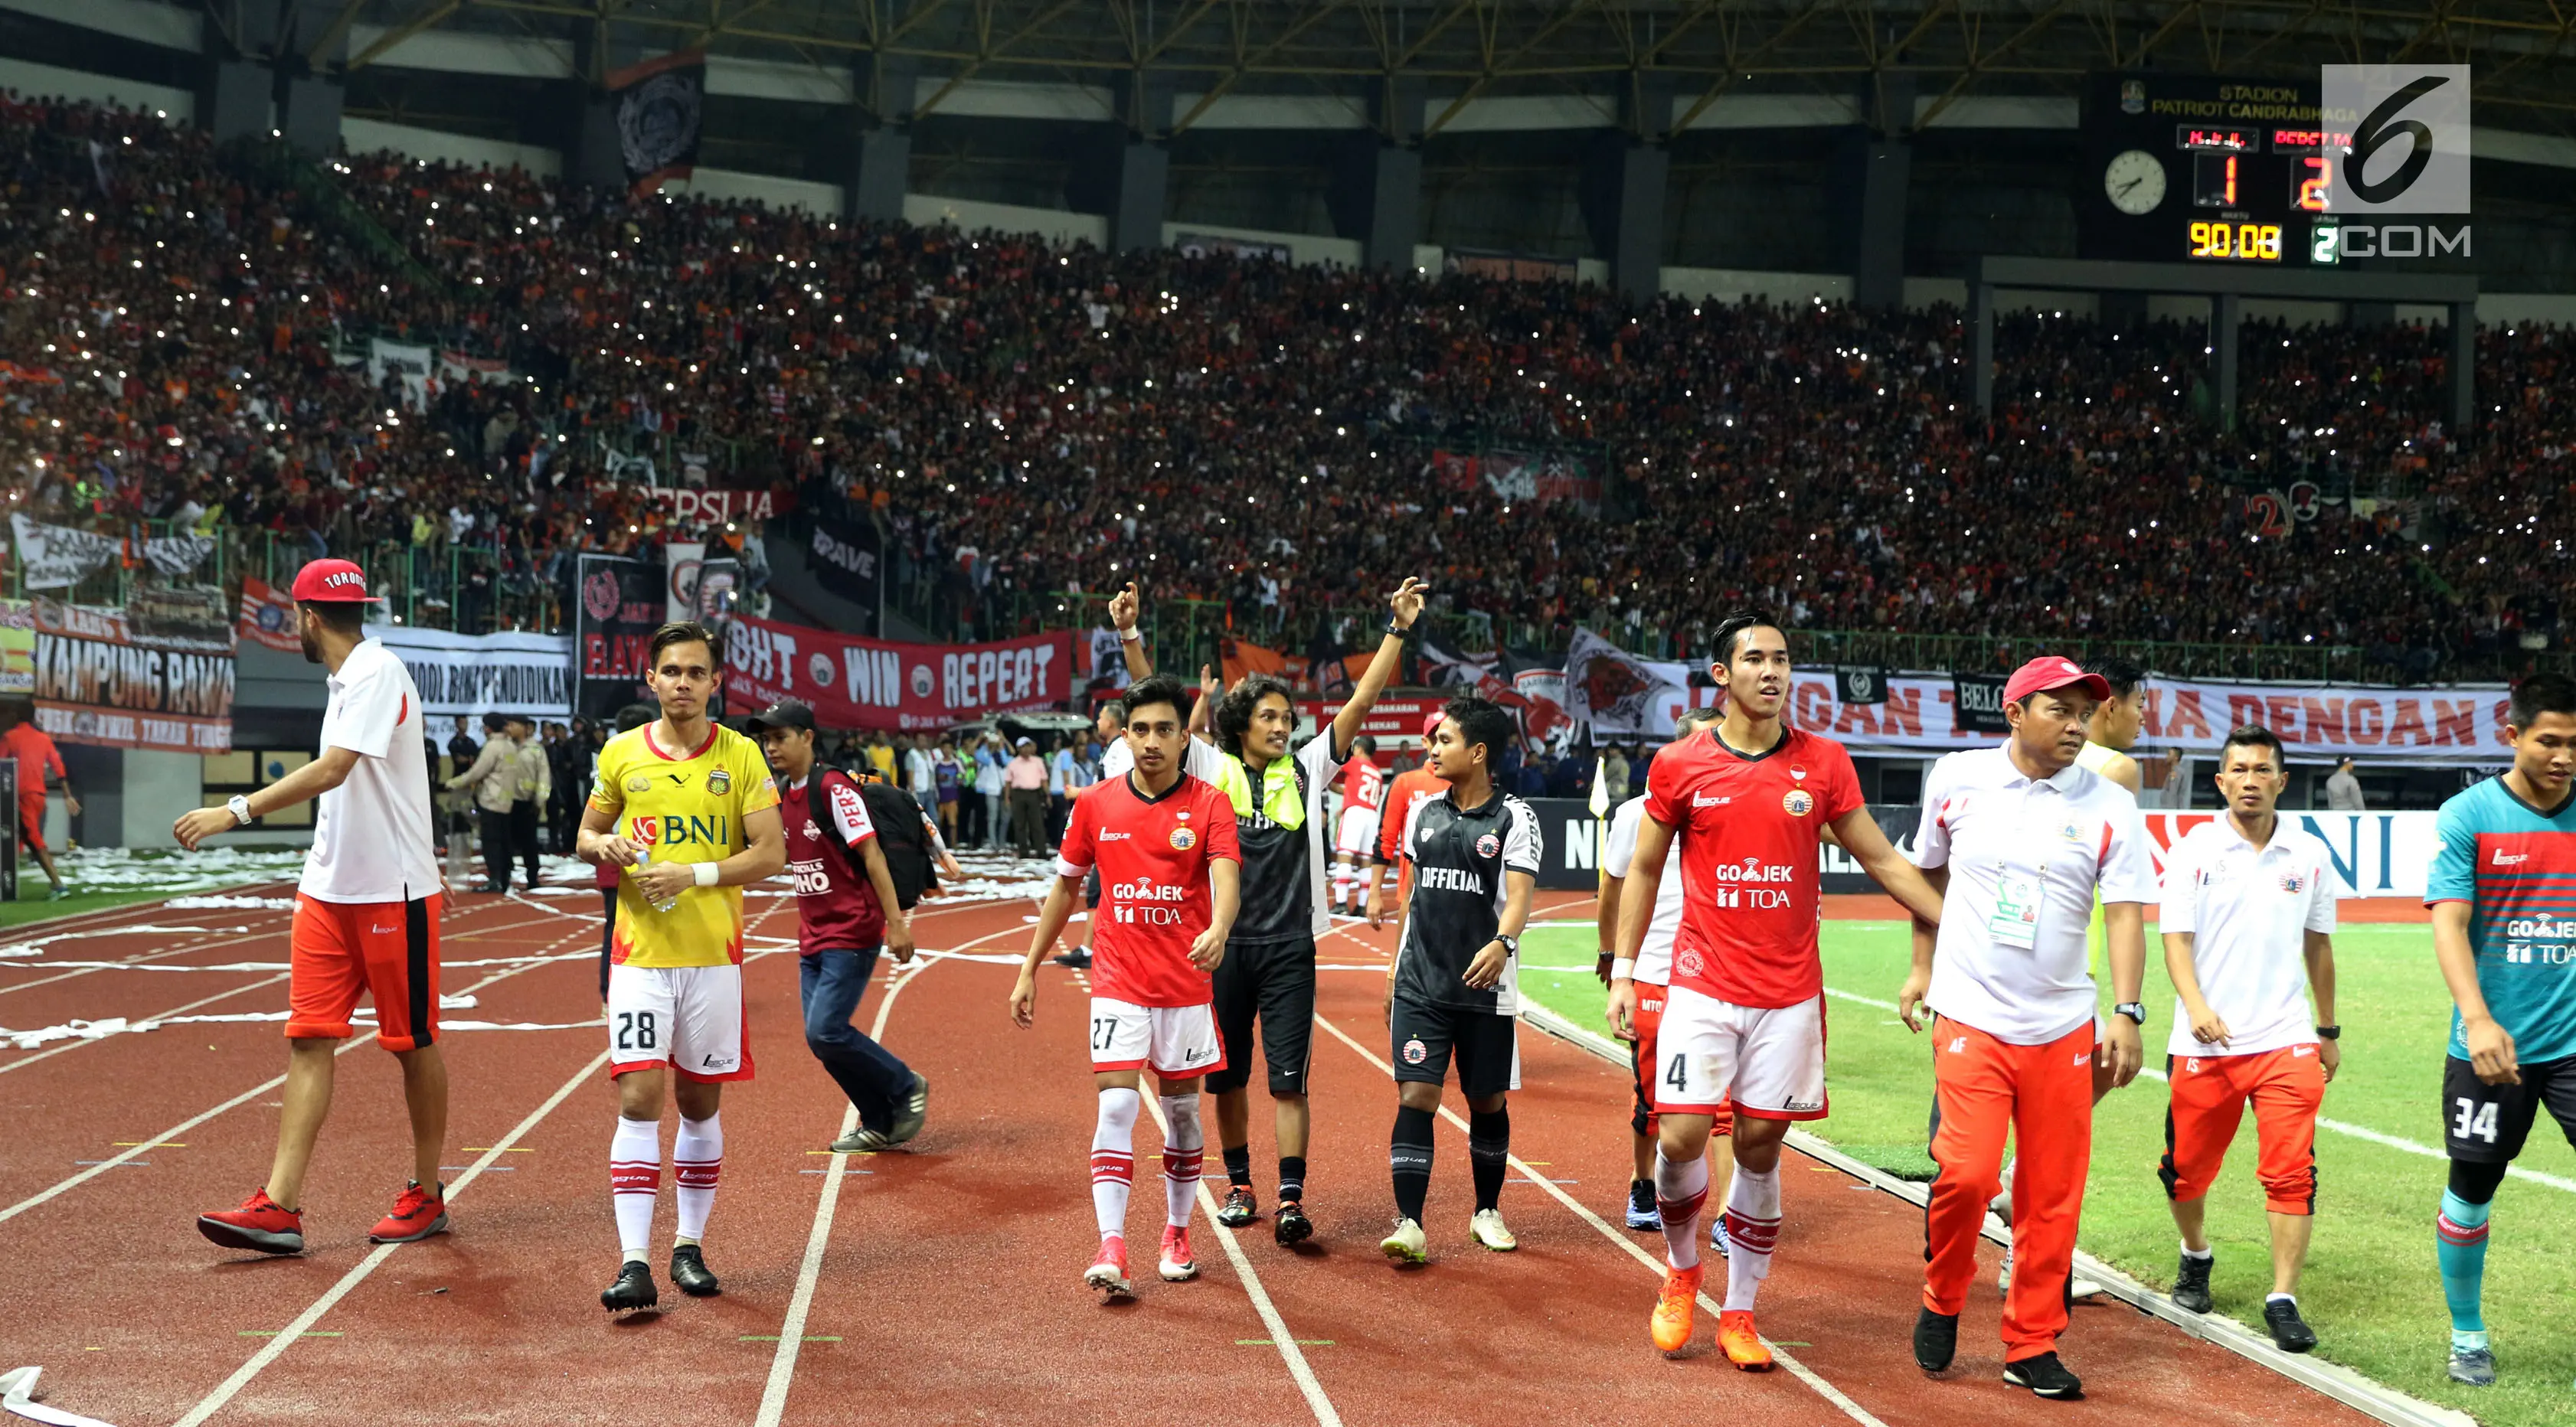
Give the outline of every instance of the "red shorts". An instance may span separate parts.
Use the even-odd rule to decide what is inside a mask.
[[[19,800],[19,822],[21,843],[28,849],[41,852],[50,850],[44,839],[43,832],[46,809],[46,798],[40,792],[32,796],[22,793]]]
[[[1632,983],[1637,997],[1631,1020],[1637,1037],[1631,1048],[1636,1101],[1632,1114],[1632,1128],[1639,1136],[1656,1134],[1660,1120],[1654,1109],[1658,1035],[1663,1018],[1667,995],[1666,986],[1639,981]],[[1713,1115],[1712,1134],[1731,1135],[1733,1115],[1730,1105],[1722,1100]]]
[[[436,894],[402,903],[331,903],[300,894],[291,932],[289,1010],[286,1037],[344,1039],[353,1034],[351,1015],[362,992],[371,995],[376,1008],[379,1045],[390,1051],[408,1051],[434,1043],[437,1031],[440,899]]]
[[[2248,1055],[2167,1056],[2171,1090],[2167,1120],[2167,1149],[2158,1171],[2171,1200],[2188,1201],[2205,1196],[2217,1176],[2249,1101],[2254,1111],[2258,1138],[2257,1177],[2264,1189],[2268,1212],[2304,1216],[2313,1214],[2316,1179],[2313,1135],[2326,1084],[2315,1043],[2306,1043]]]

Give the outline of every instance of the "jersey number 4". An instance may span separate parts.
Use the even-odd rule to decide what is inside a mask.
[[[2455,1103],[2457,1108],[2452,1138],[2464,1141],[2474,1137],[2491,1144],[2497,1141],[2499,1104],[2495,1102],[2480,1103],[2469,1097],[2455,1097]]]
[[[615,1047],[619,1051],[643,1050],[650,1051],[658,1049],[655,1016],[651,1011],[617,1013]]]
[[[1687,1088],[1686,1065],[1686,1054],[1676,1053],[1671,1058],[1668,1070],[1664,1077],[1664,1083],[1678,1091]]]

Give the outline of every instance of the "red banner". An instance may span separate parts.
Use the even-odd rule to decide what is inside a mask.
[[[740,520],[767,520],[795,506],[793,490],[755,490],[683,487],[637,487],[639,493],[667,511],[673,519],[685,524],[716,526]]]
[[[936,730],[1002,711],[1062,706],[1074,693],[1073,635],[1069,631],[1004,642],[966,645],[898,644],[740,615],[727,636],[728,701],[738,711],[762,707],[781,698],[796,698],[812,706],[819,727],[837,729]]]
[[[275,589],[256,577],[246,577],[239,603],[236,638],[257,642],[282,652],[296,653],[301,651],[294,603],[284,592]]]

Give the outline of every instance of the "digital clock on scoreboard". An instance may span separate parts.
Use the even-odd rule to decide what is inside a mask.
[[[2101,76],[2089,87],[2083,121],[2091,180],[2078,203],[2080,250],[2084,257],[2140,261],[2306,266],[2315,259],[2312,231],[2326,210],[2327,179],[2337,134],[2326,129],[2314,85],[2243,82],[2211,76]]]

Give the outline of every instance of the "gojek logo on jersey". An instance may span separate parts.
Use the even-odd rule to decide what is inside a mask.
[[[2544,918],[2516,918],[2507,920],[2504,930],[2508,938],[2546,940],[2576,939],[2576,919]]]
[[[1179,886],[1155,884],[1149,881],[1117,883],[1108,890],[1115,922],[1127,924],[1176,927],[1182,924],[1182,908],[1178,905],[1187,899],[1187,890]]]
[[[641,815],[630,818],[628,836],[635,841],[657,847],[673,847],[695,843],[729,848],[733,843],[730,816],[720,814],[710,816],[688,815],[657,816]]]
[[[1798,880],[1795,867],[1782,864],[1766,864],[1756,857],[1746,857],[1741,864],[1721,863],[1711,868],[1708,875],[1714,881],[1742,884],[1759,883],[1789,883]]]

